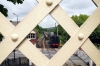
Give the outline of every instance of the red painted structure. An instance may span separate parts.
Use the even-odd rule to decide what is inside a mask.
[[[29,35],[28,33],[27,39],[34,45],[36,45],[37,44],[38,36],[36,31],[32,31]]]

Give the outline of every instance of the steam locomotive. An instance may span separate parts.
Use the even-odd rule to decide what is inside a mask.
[[[44,36],[46,40],[47,42],[48,40],[48,44],[50,48],[58,48],[60,43],[59,37],[55,34],[52,32],[48,34],[45,34],[44,32]],[[47,35],[47,36],[46,37],[46,35]]]

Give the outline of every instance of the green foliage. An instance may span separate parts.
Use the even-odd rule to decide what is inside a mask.
[[[19,3],[17,4],[22,4],[24,0],[6,0],[12,2],[14,4]]]
[[[79,16],[75,15],[74,14],[71,18],[75,21],[78,26],[80,26],[86,21],[89,16],[85,14],[80,14]]]
[[[86,21],[89,16],[84,14],[80,14],[79,16],[75,15],[74,14],[71,18],[75,21],[78,26],[80,26]],[[90,36],[90,40],[92,37],[92,39],[96,39],[99,38],[100,40],[100,25],[98,25],[98,27],[94,30]]]
[[[70,37],[64,29],[59,25],[57,26],[58,30],[58,34],[62,44],[65,44]]]
[[[8,14],[8,10],[5,8],[4,7],[4,6],[0,4],[0,11],[3,15],[7,17],[8,16],[7,12]]]
[[[33,29],[35,30],[39,33],[38,34],[39,39],[42,35],[43,28],[38,25]]]
[[[6,18],[8,16],[8,12],[7,8],[3,8],[5,7],[1,4],[0,5],[0,11]],[[14,4],[19,3],[17,4],[22,4],[24,0],[6,0],[12,2]]]
[[[91,35],[92,38],[100,38],[100,25],[98,25],[98,26]]]

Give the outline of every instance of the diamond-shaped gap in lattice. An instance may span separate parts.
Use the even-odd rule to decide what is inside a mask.
[[[36,65],[34,64],[26,57],[19,51],[16,49],[12,52],[11,52],[9,56],[2,62],[1,66],[7,66],[5,65],[10,66],[24,66],[22,65],[26,66],[31,65]]]
[[[35,44],[37,48],[41,50],[39,51],[41,51],[50,59],[55,53],[56,55],[56,53],[67,41],[70,37],[67,33],[62,27],[62,26],[55,21],[50,15],[47,15],[33,30],[33,31],[29,33],[31,34],[28,34],[26,38],[30,41],[31,41],[31,42],[34,46]],[[34,34],[35,38],[32,38],[32,34]],[[54,38],[55,37],[57,38]]]

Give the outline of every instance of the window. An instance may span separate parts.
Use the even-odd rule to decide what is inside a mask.
[[[36,37],[34,33],[30,33],[27,37],[29,39],[35,39]]]

